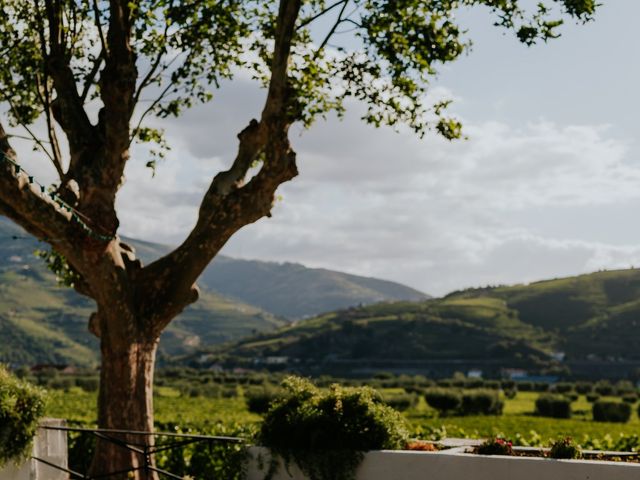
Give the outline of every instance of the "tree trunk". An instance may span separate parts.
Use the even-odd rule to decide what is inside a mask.
[[[137,339],[128,338],[127,332],[114,332],[110,335],[106,334],[101,335],[101,349],[102,361],[98,402],[98,428],[105,429],[144,431],[149,432],[153,431],[153,380],[155,360],[158,341],[157,337],[152,339],[139,335]],[[90,472],[92,476],[106,475],[138,468],[134,475],[123,473],[107,477],[115,479],[157,480],[158,475],[144,468],[149,465],[154,466],[153,455],[144,452],[155,444],[152,436],[124,434],[108,434],[110,438],[135,446],[133,450],[107,440],[98,438]]]

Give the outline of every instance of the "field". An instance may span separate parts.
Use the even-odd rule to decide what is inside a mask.
[[[504,414],[500,416],[472,416],[440,418],[422,399],[416,407],[404,412],[412,431],[417,438],[436,439],[446,436],[479,438],[499,435],[513,440],[515,444],[532,445],[546,445],[560,437],[569,436],[588,447],[607,449],[622,445],[635,446],[638,442],[637,435],[640,430],[640,421],[635,410],[630,422],[623,424],[592,422],[590,405],[582,395],[572,406],[574,414],[572,419],[554,419],[533,416],[535,398],[539,394],[530,392],[519,392],[514,399],[506,399]],[[222,434],[236,433],[248,436],[257,429],[261,417],[247,410],[242,387],[237,387],[237,396],[230,398],[210,398],[203,396],[194,397],[183,395],[177,390],[170,387],[157,387],[155,400],[156,420],[159,430],[169,429],[199,433]],[[47,415],[67,419],[70,423],[92,425],[95,421],[95,393],[86,393],[75,386],[67,391],[57,390],[51,392]],[[385,393],[394,394],[393,390],[388,389]]]

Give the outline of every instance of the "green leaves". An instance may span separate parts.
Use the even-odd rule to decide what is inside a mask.
[[[0,468],[9,460],[18,460],[28,455],[31,446],[32,440],[36,433],[39,420],[44,415],[45,397],[42,390],[12,376],[0,364]]]
[[[285,393],[266,414],[259,436],[259,441],[284,458],[286,462],[295,461],[309,478],[316,480],[351,480],[365,450],[402,448],[406,443],[407,435],[406,424],[398,412],[380,402],[377,393],[369,388],[347,388],[334,384],[327,390],[321,390],[305,379],[289,376],[283,383]]]
[[[446,115],[447,101],[429,99],[429,88],[440,67],[451,62],[470,49],[471,41],[455,17],[459,10],[484,7],[492,11],[496,26],[510,30],[525,45],[556,38],[565,19],[585,22],[592,19],[598,5],[595,0],[547,0],[531,7],[525,0],[344,0],[328,3],[322,0],[305,0],[292,42],[287,85],[287,101],[281,113],[289,123],[298,122],[307,127],[330,112],[343,113],[348,99],[358,99],[368,107],[362,119],[376,126],[406,124],[421,136],[431,129],[448,139],[462,138],[461,122]],[[243,70],[266,86],[269,81],[278,2],[256,2],[245,0],[142,0],[128,5],[132,27],[130,43],[136,57],[139,76],[134,100],[138,105],[132,136],[136,141],[157,144],[148,163],[152,168],[168,148],[163,136],[143,123],[151,116],[176,117],[195,104],[211,101],[211,90]],[[59,12],[53,12],[34,0],[4,0],[0,28],[0,50],[6,63],[0,74],[0,96],[10,103],[9,115],[13,125],[33,123],[49,106],[55,107],[56,94],[50,74],[63,63],[69,67],[79,96],[85,102],[100,100],[100,79],[104,58],[109,56],[108,35],[111,4],[105,0],[90,2],[65,1],[58,4]]]

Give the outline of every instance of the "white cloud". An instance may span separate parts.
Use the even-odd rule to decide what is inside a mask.
[[[640,250],[619,240],[614,246],[585,234],[583,222],[572,228],[558,212],[568,209],[584,213],[596,207],[614,208],[640,200],[640,164],[630,161],[631,145],[613,137],[607,125],[558,125],[543,119],[520,127],[492,121],[465,124],[471,140],[451,143],[431,136],[421,141],[409,132],[396,133],[363,125],[353,110],[342,123],[334,119],[315,125],[311,131],[291,136],[298,153],[300,176],[280,189],[284,199],[276,205],[273,217],[243,228],[229,243],[224,253],[251,258],[291,261],[393,279],[438,294],[466,286],[527,281],[638,263]],[[141,166],[130,167],[129,182],[121,197],[123,228],[127,234],[172,242],[180,241],[194,221],[199,201],[213,175],[231,161],[236,145],[235,135],[253,115],[244,98],[257,102],[262,94],[237,81],[230,90],[220,94],[221,103],[194,111],[168,130],[177,145],[154,181],[140,174]],[[552,218],[542,233],[539,226],[540,211]]]

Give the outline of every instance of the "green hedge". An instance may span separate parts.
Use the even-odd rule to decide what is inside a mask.
[[[571,418],[571,401],[562,395],[542,394],[536,399],[535,406],[537,415],[546,417],[559,418]]]
[[[309,478],[323,480],[343,480],[352,479],[365,451],[383,449],[395,449],[405,447],[408,433],[405,422],[398,412],[380,402],[377,393],[368,387],[346,388],[333,384],[326,390],[321,390],[305,379],[289,377],[282,383],[287,394],[272,406],[265,416],[257,441],[284,459],[286,464],[294,461]],[[275,468],[276,463],[271,463],[271,469]]]
[[[437,410],[441,413],[446,415],[447,413],[457,411],[462,404],[462,395],[460,391],[451,389],[441,388],[432,388],[425,391],[425,399],[429,406]]]
[[[460,408],[460,413],[464,415],[501,415],[504,407],[504,402],[500,399],[499,392],[495,390],[475,390],[473,391],[464,392],[462,396],[462,404]]]
[[[37,430],[38,423],[44,412],[44,394],[42,390],[9,374],[4,368],[0,365],[0,467],[10,460],[18,460],[30,452],[31,444]]]
[[[616,401],[602,401],[602,400],[594,403],[592,407],[592,412],[594,421],[609,422],[626,423],[630,418],[632,409],[630,404]]]

